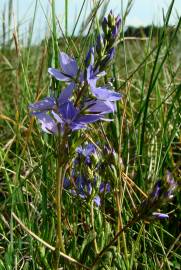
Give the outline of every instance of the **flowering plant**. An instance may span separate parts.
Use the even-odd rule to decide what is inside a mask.
[[[102,22],[102,33],[97,36],[95,44],[92,44],[85,56],[82,64],[80,68],[77,60],[72,55],[70,56],[64,52],[59,52],[59,68],[52,67],[48,68],[48,72],[53,80],[60,82],[66,87],[60,92],[51,91],[52,94],[37,102],[29,105],[30,114],[36,117],[41,126],[43,132],[50,134],[55,136],[56,145],[55,149],[57,161],[56,176],[56,207],[57,221],[55,269],[58,269],[60,251],[66,253],[62,229],[62,218],[63,192],[83,202],[87,201],[90,207],[91,217],[93,221],[93,208],[96,204],[95,210],[102,208],[102,199],[104,195],[108,196],[112,190],[117,204],[118,212],[118,231],[114,238],[99,252],[97,246],[96,239],[94,239],[94,244],[97,256],[91,268],[93,270],[98,260],[117,239],[121,233],[138,221],[152,220],[157,219],[164,219],[169,217],[167,213],[160,213],[161,206],[172,198],[176,186],[175,182],[169,173],[166,181],[161,180],[157,181],[152,190],[136,210],[135,206],[133,213],[133,217],[123,228],[121,216],[121,201],[118,196],[122,197],[120,190],[121,185],[118,181],[122,175],[121,169],[123,166],[120,154],[110,147],[104,145],[102,162],[94,163],[93,161],[97,154],[96,143],[86,143],[82,135],[86,129],[90,129],[90,125],[99,121],[111,121],[110,114],[116,113],[116,103],[123,97],[120,93],[102,81],[108,81],[106,70],[108,66],[114,58],[116,45],[120,30],[121,20],[119,16],[115,17],[111,11],[107,17]],[[118,170],[114,166],[116,162],[120,165]],[[109,177],[106,182],[104,178],[105,175]],[[107,223],[105,217],[103,222]],[[94,233],[94,225],[92,225]]]
[[[61,225],[62,199],[62,194],[63,188],[70,188],[71,194],[76,195],[83,199],[92,199],[98,207],[101,203],[100,194],[105,193],[110,191],[110,184],[101,182],[97,188],[98,194],[94,194],[96,185],[96,177],[92,183],[91,180],[86,178],[84,174],[80,174],[76,176],[76,180],[72,184],[66,177],[67,163],[70,157],[71,137],[75,131],[87,129],[89,124],[99,121],[110,121],[110,118],[106,119],[105,115],[116,111],[115,102],[120,100],[123,95],[111,89],[106,85],[97,86],[97,81],[105,76],[107,67],[114,57],[116,41],[119,34],[121,20],[119,16],[115,17],[111,11],[108,16],[102,23],[103,34],[98,36],[96,43],[88,51],[84,59],[83,69],[80,69],[77,62],[74,57],[70,56],[64,52],[60,52],[59,56],[60,70],[53,67],[48,69],[49,74],[56,80],[64,83],[67,86],[58,94],[54,93],[50,96],[46,97],[42,100],[29,105],[30,114],[35,116],[41,125],[43,131],[56,136],[57,140],[57,156],[56,189],[57,223],[57,237],[56,248],[57,252],[61,251],[65,252],[64,244]],[[85,150],[78,148],[79,154],[85,155],[87,164],[90,162],[90,155],[92,150],[88,149],[89,145]],[[59,260],[59,256],[56,256],[55,268],[58,267]],[[71,153],[74,156],[75,149]]]

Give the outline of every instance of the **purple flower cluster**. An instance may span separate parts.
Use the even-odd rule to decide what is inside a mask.
[[[121,19],[119,15],[116,17],[113,15],[112,10],[111,10],[106,19],[106,17],[104,18],[102,23],[103,35],[99,35],[97,39],[96,47],[96,51],[98,55],[98,59],[99,59],[96,64],[96,67],[99,67],[100,70],[103,70],[106,65],[108,65],[113,58],[115,53],[115,46],[117,39],[119,35],[121,23]]]
[[[109,183],[100,182],[102,183],[98,184],[96,180],[95,174],[93,175],[93,179],[91,179],[87,176],[86,175],[86,169],[88,164],[89,168],[92,164],[92,159],[91,159],[95,154],[96,156],[96,146],[91,143],[89,143],[84,146],[77,147],[76,150],[77,156],[74,161],[74,166],[72,170],[72,176],[70,181],[67,177],[64,180],[64,189],[69,190],[69,191],[73,196],[77,196],[82,199],[88,201],[88,202],[93,200],[97,206],[100,206],[101,202],[101,195],[105,194],[109,192],[111,188]],[[85,164],[86,166],[83,165]],[[77,171],[78,168],[78,173]]]
[[[78,155],[78,156],[77,160],[79,157],[83,157],[85,160],[85,164],[87,165],[91,164],[91,156],[94,154],[96,154],[96,146],[94,144],[90,143],[89,143],[84,147],[80,146],[76,148],[76,151]]]
[[[48,70],[49,74],[53,76],[57,80],[67,84],[65,89],[60,94],[58,98],[53,97],[47,97],[41,101],[28,105],[32,115],[36,116],[41,125],[43,131],[53,134],[66,130],[73,131],[87,128],[87,124],[102,120],[106,120],[103,115],[115,112],[115,102],[121,99],[121,94],[111,90],[106,86],[101,86],[97,87],[97,80],[107,73],[102,69],[106,67],[107,63],[112,59],[114,55],[113,51],[114,47],[113,46],[119,31],[120,21],[119,17],[115,18],[111,11],[107,18],[109,19],[104,18],[103,26],[107,23],[108,33],[104,31],[105,26],[103,27],[104,35],[102,39],[104,43],[104,53],[100,58],[100,49],[97,48],[101,46],[100,45],[99,37],[96,45],[97,59],[95,62],[95,51],[93,47],[88,51],[85,61],[85,68],[82,72],[78,66],[77,61],[63,52],[60,52],[59,59],[60,65],[60,69],[50,68]]]
[[[177,185],[170,173],[171,172],[167,172],[166,180],[158,180],[154,186],[147,199],[146,199],[142,202],[140,207],[138,211],[137,212],[138,217],[145,219],[153,219],[155,218],[164,219],[169,217],[168,214],[164,214],[156,211],[167,202],[173,198],[173,194],[177,186]]]
[[[71,183],[71,181],[66,178],[64,180],[64,189],[66,189],[70,191],[70,192],[73,196],[77,196],[84,200],[88,200],[89,201],[93,200],[97,206],[100,206],[101,204],[101,194],[110,192],[110,185],[111,184],[107,183],[106,184],[102,182],[99,186],[97,193],[96,190],[96,181],[92,182],[88,180],[82,175],[80,177],[79,175],[73,183]]]

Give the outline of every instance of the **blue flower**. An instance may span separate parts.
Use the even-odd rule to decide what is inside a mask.
[[[80,146],[76,148],[76,151],[77,153],[86,157],[91,155],[91,154],[95,153],[96,149],[96,146],[94,144],[90,143],[89,143],[84,147]]]
[[[104,114],[113,113],[116,109],[115,103],[114,102],[98,100],[94,99],[91,100],[86,102],[85,103],[85,108],[87,108],[86,111],[88,111],[90,113],[104,115]],[[111,120],[109,119],[109,121],[113,121]]]
[[[144,219],[151,219],[156,218],[161,219],[168,218],[168,216],[169,215],[158,212],[156,212],[159,208],[171,199],[173,198],[174,191],[177,185],[176,184],[173,178],[169,172],[167,172],[167,174],[166,181],[160,180],[157,181],[154,186],[151,192],[149,193],[148,198],[143,201],[138,211],[137,212],[137,216]]]
[[[163,186],[163,182],[162,180],[158,180],[154,186],[152,192],[150,194],[150,199],[152,202],[153,203],[159,199],[162,193]]]
[[[49,68],[48,70],[49,74],[50,74],[56,78],[57,80],[62,81],[69,82],[74,81],[78,73],[78,68],[76,60],[70,57],[66,54],[63,52],[61,52],[59,56],[59,59],[61,70],[60,70],[53,68]]]
[[[161,213],[157,212],[153,212],[152,215],[154,218],[161,219],[169,218],[168,214]]]
[[[65,178],[64,181],[64,189],[70,189],[71,194],[75,196],[79,196],[82,199],[92,199],[98,207],[101,203],[101,199],[99,195],[100,194],[102,193],[106,193],[110,192],[110,184],[101,183],[99,187],[99,194],[96,195],[94,195],[93,188],[95,188],[95,183],[96,182],[92,183],[85,178],[83,175],[77,177],[75,182],[73,185],[73,189],[71,182]],[[92,197],[93,194],[93,199]]]
[[[102,69],[106,67],[105,66],[109,64],[112,59],[114,58],[115,53],[115,49],[113,46],[110,50],[109,48],[109,52],[108,50],[106,57],[105,55],[105,59],[104,57],[100,64],[100,68]]]
[[[90,164],[91,162],[91,154],[92,156],[95,152],[96,154],[96,146],[94,144],[90,143],[87,144],[87,145],[83,147],[81,146],[77,147],[76,150],[76,151],[79,155],[84,157],[85,159],[86,164]]]
[[[70,57],[61,51],[59,59],[60,61],[61,70],[53,68],[48,68],[48,72],[59,81],[63,81],[69,83],[67,87],[60,96],[61,101],[64,94],[64,101],[68,100],[72,96],[73,90],[76,86],[76,82],[80,82],[87,81],[93,95],[97,100],[101,100],[103,105],[106,101],[106,106],[110,107],[110,112],[114,112],[115,108],[113,102],[118,100],[121,98],[121,94],[112,91],[105,86],[101,87],[96,87],[97,80],[102,76],[106,75],[105,71],[100,72],[99,69],[94,70],[94,48],[90,48],[85,60],[86,66],[86,78],[82,75],[83,73],[81,72],[79,77],[78,75],[79,71],[76,60]],[[102,61],[102,65],[107,64],[112,58],[114,54],[114,48],[112,48],[105,58]]]
[[[106,193],[110,192],[111,188],[110,184],[108,183],[105,184],[103,181],[100,185],[99,189],[100,193],[104,193],[102,192]]]
[[[107,120],[103,116],[108,113],[113,112],[115,108],[113,103],[109,101],[109,96],[107,101],[103,101],[95,99],[87,101],[79,108],[75,107],[72,101],[70,101],[74,89],[75,83],[70,83],[59,95],[58,100],[53,97],[47,97],[41,101],[28,105],[32,115],[36,116],[42,127],[42,130],[48,133],[55,134],[59,132],[57,131],[62,131],[66,128],[73,131],[86,128],[87,124],[95,122],[99,120]],[[108,91],[106,95],[109,95]]]
[[[91,47],[88,52],[86,56],[85,62],[85,66],[88,67],[89,65],[93,65],[94,63],[94,47]]]
[[[49,102],[49,106],[47,106],[47,102],[44,101],[48,100],[48,99],[43,100],[43,101],[30,105],[30,109],[32,110],[32,115],[36,116],[40,123],[42,127],[43,131],[47,132],[48,133],[57,133],[59,129],[58,128],[59,124],[62,132],[65,128],[69,129],[73,131],[83,129],[87,128],[87,124],[92,123],[101,119],[102,119],[102,116],[97,114],[82,114],[80,110],[76,108],[75,107],[71,101],[67,101],[67,102],[60,105],[60,106],[54,102]],[[43,107],[43,102],[46,105],[44,106]],[[59,98],[59,103],[61,103],[60,100]]]
[[[106,86],[99,87],[95,87],[98,79],[106,74],[105,71],[100,72],[98,68],[95,71],[94,62],[94,58],[92,55],[91,60],[91,62],[87,68],[86,73],[87,71],[87,82],[89,85],[92,93],[94,97],[96,97],[97,100],[101,100],[102,102],[106,102],[107,106],[114,112],[113,108],[114,108],[113,102],[120,100],[122,96],[121,94],[111,90]],[[114,47],[110,52],[103,61],[106,63],[112,59],[113,55]],[[94,54],[94,52],[95,51],[91,50],[90,55]]]

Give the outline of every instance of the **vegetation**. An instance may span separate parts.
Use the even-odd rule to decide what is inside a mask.
[[[180,243],[180,191],[181,139],[180,134],[181,112],[181,54],[180,50],[181,30],[181,17],[173,28],[169,26],[169,20],[173,10],[173,0],[164,18],[164,26],[155,30],[151,28],[148,35],[142,34],[134,38],[122,31],[117,41],[116,56],[109,66],[105,82],[110,78],[113,90],[122,94],[122,99],[117,104],[117,112],[112,116],[113,122],[100,122],[92,124],[90,129],[73,133],[70,144],[74,148],[91,143],[96,146],[96,154],[91,155],[91,165],[85,165],[84,156],[80,162],[80,170],[90,179],[98,176],[99,182],[110,183],[110,192],[102,192],[100,206],[95,205],[92,194],[89,199],[83,199],[64,189],[62,197],[62,229],[65,251],[60,253],[59,269],[180,269],[181,264]],[[3,13],[0,55],[0,199],[0,270],[25,269],[53,269],[56,252],[56,227],[57,223],[56,210],[56,162],[57,158],[55,150],[56,137],[42,132],[38,123],[29,113],[28,105],[49,95],[52,87],[59,92],[66,84],[51,79],[47,71],[49,67],[58,67],[58,57],[60,50],[75,57],[81,67],[88,49],[96,40],[97,34],[102,31],[100,25],[106,10],[105,1],[97,1],[81,28],[79,37],[67,36],[68,14],[68,0],[65,6],[65,33],[60,39],[61,26],[55,14],[54,0],[51,1],[51,23],[48,23],[50,36],[37,45],[32,44],[34,17],[31,23],[27,40],[22,41],[18,33],[19,25],[15,25],[13,37],[9,34],[12,17],[12,1],[8,0],[8,14]],[[129,224],[158,179],[164,179],[169,171],[177,184],[174,198],[157,210],[169,214],[169,219],[159,220],[145,218]],[[74,153],[68,163],[66,175],[71,177],[72,164],[78,156]],[[126,13],[121,15],[123,28],[132,3],[129,1]],[[113,240],[118,232],[119,235],[100,257],[101,252]],[[84,5],[80,10],[80,16],[83,16]],[[36,1],[34,15],[37,11],[38,1]],[[7,15],[8,25],[3,23]],[[99,9],[101,15],[96,15]]]

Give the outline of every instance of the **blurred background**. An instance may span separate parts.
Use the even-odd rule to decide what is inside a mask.
[[[14,31],[14,27],[18,25],[19,37],[25,40],[32,25],[32,20],[34,18],[32,42],[35,44],[39,43],[49,32],[50,18],[51,8],[50,9],[51,0],[10,0],[0,0],[0,14],[1,18],[0,29],[0,44],[2,44],[4,36],[7,39],[12,36],[12,32]],[[64,33],[67,31],[68,36],[74,31],[74,35],[79,35],[83,23],[86,19],[96,2],[93,0],[88,1],[82,0],[76,0],[66,1],[56,0],[55,5],[56,15],[60,25]],[[135,27],[146,26],[154,24],[158,26],[163,25],[163,19],[171,0],[134,0],[130,6],[129,15],[126,19],[125,26],[131,26]],[[103,0],[104,9],[108,11],[112,9],[116,13],[124,14],[126,7],[130,0],[110,0],[112,1]],[[174,26],[178,21],[178,19],[181,14],[181,0],[175,0],[173,10],[169,23]],[[74,29],[75,23],[79,15],[81,9],[82,11],[75,30]],[[5,35],[4,31],[8,28],[9,33]],[[65,8],[66,2],[67,4],[67,9]],[[66,9],[68,14],[64,13]]]

